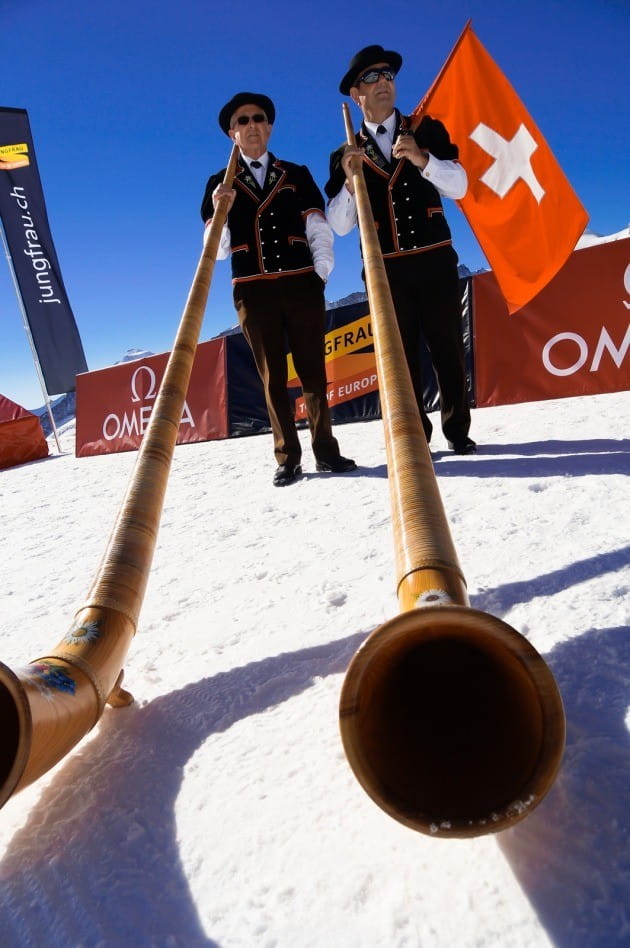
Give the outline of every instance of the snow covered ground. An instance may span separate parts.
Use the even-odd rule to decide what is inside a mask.
[[[566,705],[568,733],[564,764],[550,794],[526,820],[501,834],[469,840],[434,839],[407,829],[382,812],[362,791],[345,760],[338,732],[338,697],[349,659],[370,631],[398,613],[382,424],[376,420],[336,427],[342,451],[361,466],[344,477],[317,475],[303,431],[305,478],[281,490],[270,483],[274,467],[270,435],[184,446],[175,451],[155,558],[138,630],[125,662],[125,683],[137,700],[126,709],[107,709],[96,728],[53,771],[9,800],[0,813],[0,943],[4,946],[220,946],[224,948],[519,948],[545,946],[600,948],[630,944],[629,735],[630,493],[630,393],[474,410],[472,434],[481,446],[476,457],[454,457],[436,435],[434,469],[473,606],[502,618],[533,642],[555,674]],[[88,593],[137,456],[132,453],[75,460],[73,423],[61,431],[64,454],[0,473],[2,661],[11,668],[22,666],[59,642]]]

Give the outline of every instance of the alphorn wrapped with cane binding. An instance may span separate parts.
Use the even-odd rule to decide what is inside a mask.
[[[469,837],[502,830],[525,817],[542,799],[553,783],[563,753],[565,730],[562,701],[552,673],[532,645],[509,625],[494,617],[470,608],[464,577],[452,541],[405,358],[360,158],[354,157],[352,169],[374,341],[388,469],[400,614],[374,631],[357,651],[348,668],[340,696],[340,729],[347,758],[359,782],[376,803],[394,818],[420,832],[443,837]],[[356,145],[348,107],[343,105],[348,145]]]
[[[222,229],[227,216],[229,197],[223,195],[218,201],[147,430],[142,441],[134,471],[95,580],[83,607],[79,610],[67,634],[49,653],[15,672],[0,662],[0,807],[16,792],[36,780],[62,759],[99,720],[106,704],[121,706],[134,700],[121,686],[124,660],[136,628],[154,553],[168,477],[206,305]],[[238,160],[238,148],[233,146],[223,183],[232,184]]]

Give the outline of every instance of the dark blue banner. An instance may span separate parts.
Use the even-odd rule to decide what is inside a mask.
[[[0,215],[14,272],[47,392],[52,395],[75,391],[75,376],[88,370],[81,341],[64,286],[51,234],[32,140],[27,112],[22,109],[0,108]]]

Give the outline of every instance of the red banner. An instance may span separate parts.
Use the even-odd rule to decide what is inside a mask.
[[[77,376],[76,457],[135,450],[139,447],[151,414],[170,353],[165,353]],[[229,437],[227,413],[225,338],[220,338],[199,344],[193,365],[191,379],[183,410],[177,443],[191,443]]]
[[[505,302],[492,272],[475,275],[473,280],[474,306],[474,340],[476,403],[478,407],[630,390],[630,238],[601,244],[574,252],[560,272],[534,300],[508,320]]]
[[[553,278],[572,252],[588,221],[586,213],[541,133],[505,76],[467,25],[440,74],[414,114],[418,119],[425,113],[442,121],[459,149],[461,162],[467,172],[469,185],[466,195],[459,203],[488,260],[511,313],[523,307]]]

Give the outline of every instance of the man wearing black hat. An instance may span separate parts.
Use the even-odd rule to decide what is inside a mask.
[[[330,156],[330,177],[325,188],[329,201],[328,218],[335,232],[342,236],[358,224],[350,160],[355,156],[362,157],[364,174],[409,369],[427,441],[432,435],[432,426],[424,407],[420,341],[423,335],[431,355],[439,386],[442,429],[450,448],[457,454],[472,454],[477,447],[469,436],[470,418],[466,382],[457,260],[440,197],[462,198],[467,188],[467,175],[457,160],[458,152],[443,124],[426,115],[413,133],[410,119],[395,108],[395,77],[403,62],[399,53],[372,44],[354,55],[339,87],[342,94],[350,96],[363,113],[363,122],[357,136],[357,147],[342,146]]]
[[[332,232],[325,218],[323,198],[307,167],[280,160],[266,150],[275,117],[275,106],[267,96],[243,91],[232,98],[219,112],[219,126],[239,146],[240,159],[232,190],[223,184],[225,169],[209,178],[201,208],[202,219],[209,225],[219,196],[228,193],[231,203],[217,256],[220,260],[231,254],[234,301],[241,327],[251,348],[263,386],[274,439],[274,451],[278,466],[272,483],[285,487],[301,476],[301,448],[287,386],[288,374],[285,337],[302,387],[317,471],[343,473],[356,469],[355,461],[342,457],[333,433],[326,393],[327,386],[324,349],[325,317],[324,285],[334,265]]]

